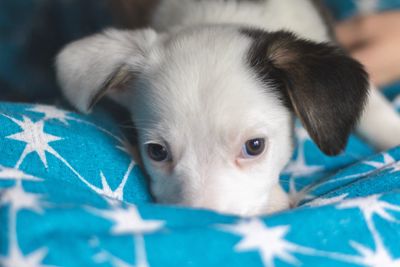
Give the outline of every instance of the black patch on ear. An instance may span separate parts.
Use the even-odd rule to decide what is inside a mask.
[[[255,29],[242,29],[242,33],[253,39],[253,44],[249,50],[248,61],[251,68],[257,73],[260,80],[267,85],[273,84],[279,96],[285,105],[296,113],[311,137],[322,151],[328,155],[337,155],[345,148],[348,138],[362,112],[368,93],[368,76],[361,64],[351,58],[340,48],[328,43],[318,43],[298,38],[293,33],[282,31],[270,33]]]

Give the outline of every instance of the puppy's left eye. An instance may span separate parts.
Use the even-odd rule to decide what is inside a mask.
[[[246,141],[247,142],[243,145],[242,150],[241,157],[244,158],[252,158],[256,157],[260,155],[264,152],[265,148],[265,139],[263,138],[255,138],[257,139],[253,139]]]
[[[166,147],[160,144],[155,143],[151,143],[146,145],[147,147],[147,152],[149,156],[153,161],[160,162],[164,162],[169,160],[170,158],[169,152],[168,151]]]

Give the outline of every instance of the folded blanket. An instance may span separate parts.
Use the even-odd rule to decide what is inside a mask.
[[[151,202],[144,177],[125,149],[126,142],[110,118],[98,111],[89,117],[47,106],[1,103],[0,111],[0,266],[24,267],[31,266],[260,266],[400,266],[400,147],[374,156],[373,150],[353,136],[347,151],[339,157],[327,158],[320,153],[301,127],[297,127],[298,149],[281,179],[291,195],[299,200],[300,206],[292,210],[260,218],[242,218],[201,210],[156,205]]]

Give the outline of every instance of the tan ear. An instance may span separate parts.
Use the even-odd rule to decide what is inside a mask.
[[[92,110],[95,105],[104,97],[105,97],[107,93],[117,93],[124,90],[128,88],[130,83],[132,83],[135,78],[138,74],[133,71],[125,64],[118,68],[115,72],[111,74],[109,78],[107,78],[105,82],[95,94],[91,98],[88,110]]]
[[[361,64],[352,59],[338,47],[325,43],[317,43],[298,38],[291,33],[285,32],[269,33],[257,30],[246,30],[246,34],[253,38],[254,43],[250,50],[249,59],[250,64],[258,72],[261,79],[268,84],[275,84],[277,92],[288,107],[293,110],[308,132],[310,136],[322,151],[328,155],[335,155],[340,153],[345,147],[350,134],[362,112],[368,93],[368,77]]]
[[[116,95],[123,92],[146,65],[148,51],[152,48],[157,39],[157,33],[150,29],[132,31],[111,29],[106,31],[101,34],[97,34],[77,41],[66,46],[57,57],[56,61],[57,77],[63,92],[66,97],[76,108],[82,112],[89,112],[98,101],[105,96],[111,94]]]

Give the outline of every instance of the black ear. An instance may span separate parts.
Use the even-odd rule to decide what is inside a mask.
[[[345,147],[349,136],[362,112],[367,98],[369,85],[367,75],[362,65],[348,56],[341,48],[328,43],[318,43],[298,38],[294,34],[282,31],[271,33],[260,30],[244,29],[244,33],[253,39],[253,44],[249,51],[248,59],[251,66],[257,73],[264,83],[276,85],[276,89],[284,104],[294,111],[314,141],[323,152],[329,155],[338,155]]]

